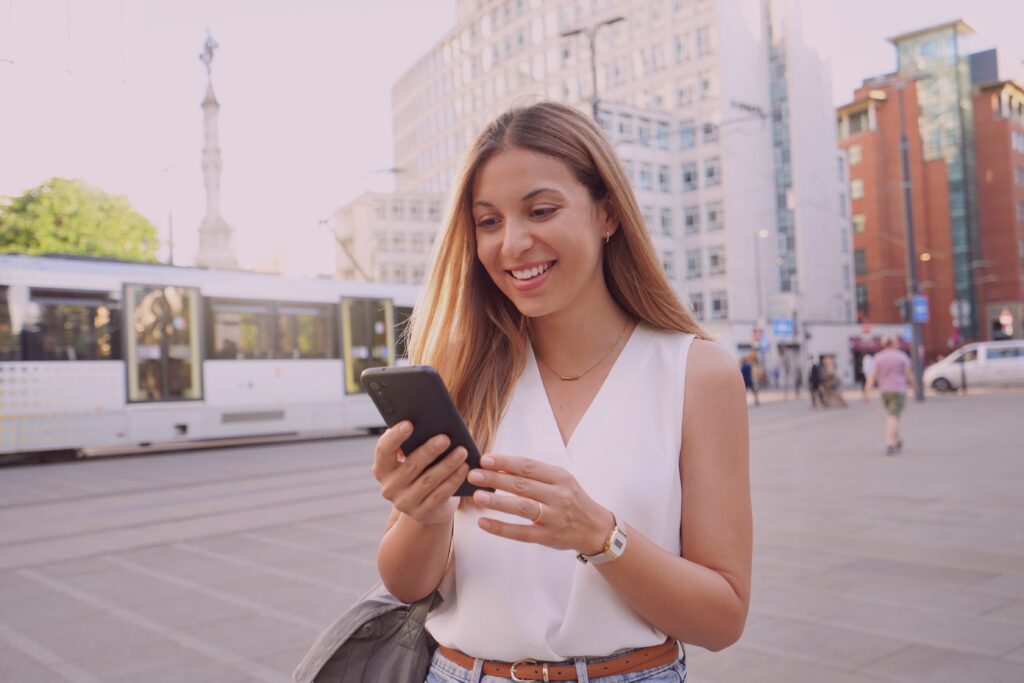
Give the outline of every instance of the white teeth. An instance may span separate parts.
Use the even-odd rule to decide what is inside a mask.
[[[538,266],[536,266],[530,269],[522,270],[510,270],[511,274],[518,280],[522,280],[534,278],[547,270],[551,267],[552,263],[549,263]]]

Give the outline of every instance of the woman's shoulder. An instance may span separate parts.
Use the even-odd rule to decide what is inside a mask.
[[[727,350],[715,342],[703,339],[695,338],[691,343],[688,355],[687,370],[688,382],[695,382],[700,384],[709,383],[715,384],[732,379],[739,378],[741,374],[735,360]]]

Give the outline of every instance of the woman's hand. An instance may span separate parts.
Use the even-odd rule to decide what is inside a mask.
[[[519,541],[541,544],[556,549],[571,549],[589,556],[600,553],[615,523],[613,514],[590,498],[571,474],[562,468],[523,457],[488,455],[481,459],[481,468],[472,470],[469,475],[469,482],[513,494],[508,496],[476,491],[472,499],[481,507],[520,516],[532,523],[528,524],[512,524],[485,517],[478,521],[480,528],[495,535]]]
[[[393,504],[396,510],[425,525],[448,523],[453,517],[460,499],[452,496],[465,479],[469,469],[465,462],[467,455],[465,448],[457,447],[435,466],[429,467],[436,457],[445,451],[450,445],[449,437],[442,435],[434,436],[406,457],[399,447],[411,435],[413,428],[411,422],[403,421],[386,430],[377,441],[372,475],[381,483],[381,495]]]

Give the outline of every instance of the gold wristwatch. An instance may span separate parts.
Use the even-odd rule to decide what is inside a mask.
[[[588,556],[578,553],[576,558],[584,564],[588,563],[597,565],[613,561],[621,557],[627,545],[627,535],[624,527],[620,527],[613,513],[613,518],[614,526],[605,543],[603,551],[599,554]]]

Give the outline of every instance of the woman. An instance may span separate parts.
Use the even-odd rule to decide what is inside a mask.
[[[573,108],[545,102],[501,115],[476,140],[458,184],[425,294],[413,317],[409,349],[411,361],[437,367],[485,457],[482,467],[469,473],[462,448],[434,467],[424,469],[448,444],[443,434],[409,455],[398,451],[410,428],[400,423],[383,434],[377,444],[374,473],[394,509],[378,551],[378,567],[386,587],[403,602],[417,601],[439,587],[445,602],[430,615],[427,628],[440,644],[427,681],[478,681],[483,674],[516,680],[616,681],[631,671],[630,680],[679,680],[686,673],[676,640],[718,650],[738,640],[748,611],[752,541],[748,469],[748,437],[744,387],[731,356],[709,341],[678,301],[655,256],[621,164],[597,126]],[[468,475],[470,482],[496,488],[497,494],[478,493],[461,503],[451,495]]]

